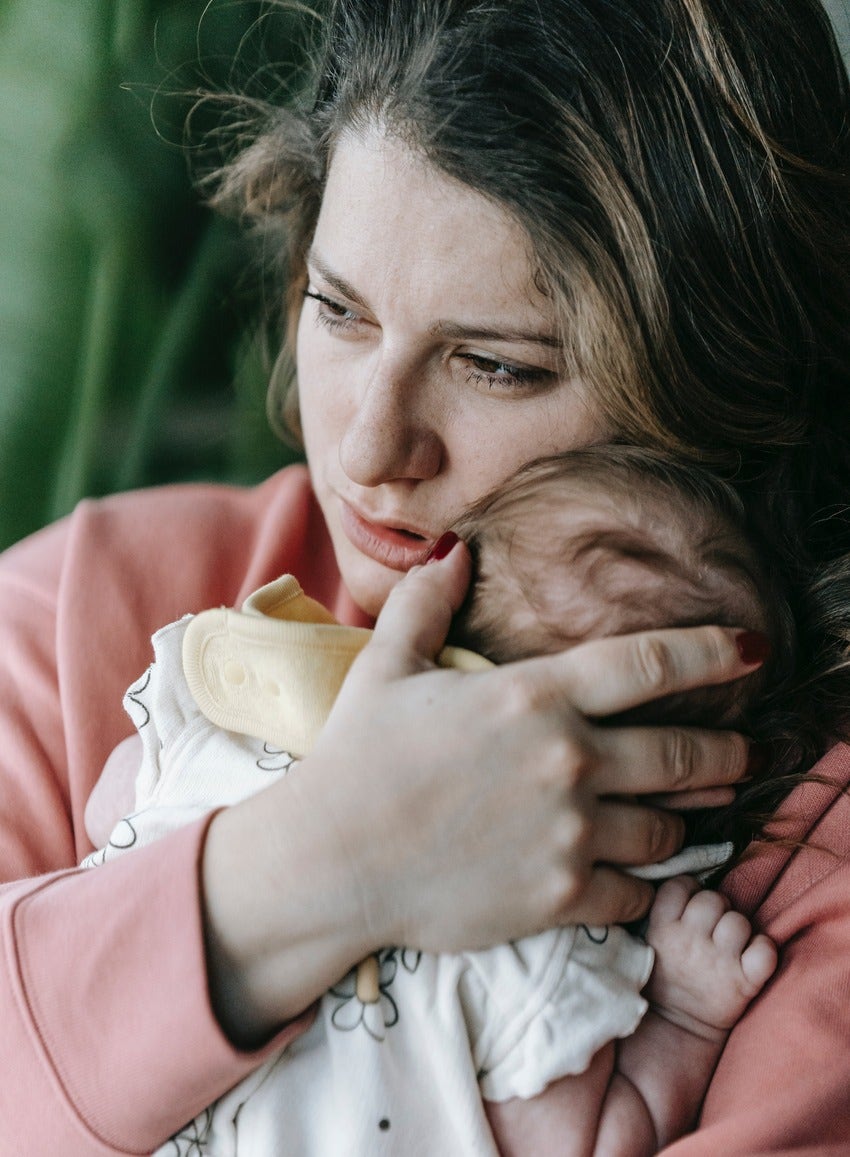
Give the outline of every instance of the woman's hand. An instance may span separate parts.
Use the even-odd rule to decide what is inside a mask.
[[[562,923],[628,921],[646,912],[653,890],[610,866],[660,861],[680,848],[684,825],[677,815],[634,802],[634,797],[731,784],[745,773],[749,745],[740,735],[666,727],[602,728],[587,719],[619,712],[672,692],[739,677],[754,667],[741,661],[733,631],[719,628],[662,631],[593,641],[563,653],[474,674],[437,670],[433,663],[468,582],[467,552],[460,546],[444,561],[420,569],[396,587],[378,621],[373,642],[363,652],[345,684],[314,752],[316,775],[329,778],[325,804],[363,898],[363,914],[374,945],[401,943],[433,951],[483,946]]]
[[[735,679],[755,669],[740,656],[734,630],[709,627],[660,631],[596,640],[557,654],[472,674],[440,669],[433,663],[469,582],[469,553],[459,545],[446,558],[413,571],[394,589],[376,625],[374,637],[353,666],[315,748],[294,774],[260,795],[220,814],[211,826],[205,865],[211,957],[224,961],[225,987],[250,985],[268,1025],[302,1008],[368,951],[393,943],[439,952],[487,946],[563,923],[629,921],[647,912],[653,887],[618,871],[617,866],[652,862],[669,856],[681,846],[684,825],[677,815],[639,801],[644,795],[692,792],[733,783],[745,774],[749,744],[737,734],[670,727],[600,727],[591,722],[673,692]]]

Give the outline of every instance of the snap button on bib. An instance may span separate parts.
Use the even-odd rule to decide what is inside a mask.
[[[242,663],[232,660],[228,660],[224,665],[223,674],[226,681],[234,685],[240,685],[245,682],[247,675],[245,668]]]

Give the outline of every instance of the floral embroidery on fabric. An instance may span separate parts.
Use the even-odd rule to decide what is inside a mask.
[[[421,951],[405,948],[400,950],[400,959],[403,966],[410,974],[415,973],[419,966],[422,955]],[[390,952],[398,952],[398,950],[394,949]]]
[[[134,845],[138,838],[136,830],[131,821],[136,817],[132,815],[131,816],[122,818],[116,826],[111,835],[109,841],[109,846],[121,851],[125,851]]]
[[[332,1025],[340,1031],[350,1032],[362,1027],[375,1041],[383,1041],[387,1030],[399,1021],[398,1005],[389,990],[396,979],[399,962],[408,973],[416,972],[421,959],[421,952],[408,949],[385,949],[377,955],[378,965],[378,999],[373,1002],[364,1002],[357,994],[357,969],[353,970],[340,982],[329,990],[329,994],[336,1002],[331,1018]]]
[[[120,820],[111,834],[107,846],[93,853],[83,861],[83,866],[89,867],[100,866],[110,858],[112,849],[122,853],[134,846],[138,838],[137,832],[132,823],[135,816],[131,815]]]
[[[579,927],[591,942],[598,945],[604,944],[607,940],[609,935],[609,931],[608,927],[602,926],[589,926],[582,924]]]
[[[178,1133],[167,1142],[166,1146],[158,1151],[158,1157],[201,1157],[208,1149],[213,1116],[212,1107],[208,1107]]]
[[[147,689],[150,683],[152,675],[152,665],[137,682],[126,691],[124,698],[124,705],[135,727],[139,730],[150,722],[150,711],[144,702],[139,698]]]
[[[266,742],[263,746],[264,755],[256,761],[256,766],[263,771],[288,773],[296,762],[294,756],[282,749],[277,748]]]

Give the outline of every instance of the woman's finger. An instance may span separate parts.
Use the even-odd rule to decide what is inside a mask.
[[[766,656],[766,640],[763,652],[751,642],[755,633],[715,626],[650,631],[591,640],[567,651],[535,661],[552,665],[569,703],[588,716],[603,717],[619,713],[670,694],[730,681],[755,671]],[[752,662],[753,654],[761,657]]]
[[[586,923],[594,925],[629,923],[645,916],[649,910],[655,894],[655,888],[647,882],[625,875],[610,867],[601,865],[593,869],[579,901],[572,903],[568,909],[556,914],[556,922],[564,924],[575,924]]]
[[[594,861],[626,866],[641,865],[660,862],[675,854],[682,847],[685,831],[683,819],[675,813],[614,800],[599,802],[589,854]]]
[[[631,795],[664,794],[718,787],[735,783],[748,773],[750,742],[739,733],[673,726],[651,727],[597,728],[595,732],[597,763],[593,773],[593,788],[601,795]]]
[[[373,639],[363,653],[367,662],[380,666],[385,677],[391,678],[413,673],[430,664],[443,646],[453,614],[459,609],[467,590],[471,576],[471,561],[468,548],[458,539],[445,557],[412,569],[392,590],[375,624]]]
[[[644,801],[648,805],[660,808],[675,808],[679,810],[690,810],[726,806],[734,802],[736,794],[733,787],[718,787],[716,788],[704,788],[679,792],[665,793],[647,796]]]

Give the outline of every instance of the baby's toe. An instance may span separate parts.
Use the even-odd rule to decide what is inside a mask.
[[[691,897],[682,915],[682,923],[694,934],[702,934],[709,938],[713,936],[717,927],[729,912],[729,902],[727,898],[718,892],[707,890],[701,890]]]
[[[726,954],[733,956],[741,956],[750,941],[752,933],[750,922],[739,912],[732,910],[728,910],[721,915],[712,933],[712,938],[716,947]]]
[[[775,972],[778,962],[778,952],[773,942],[765,935],[757,934],[741,956],[741,965],[743,973],[747,980],[753,987],[754,993],[759,991]]]
[[[659,888],[650,911],[650,926],[653,928],[665,926],[678,922],[689,902],[699,889],[699,884],[690,876],[677,876],[664,881]]]

